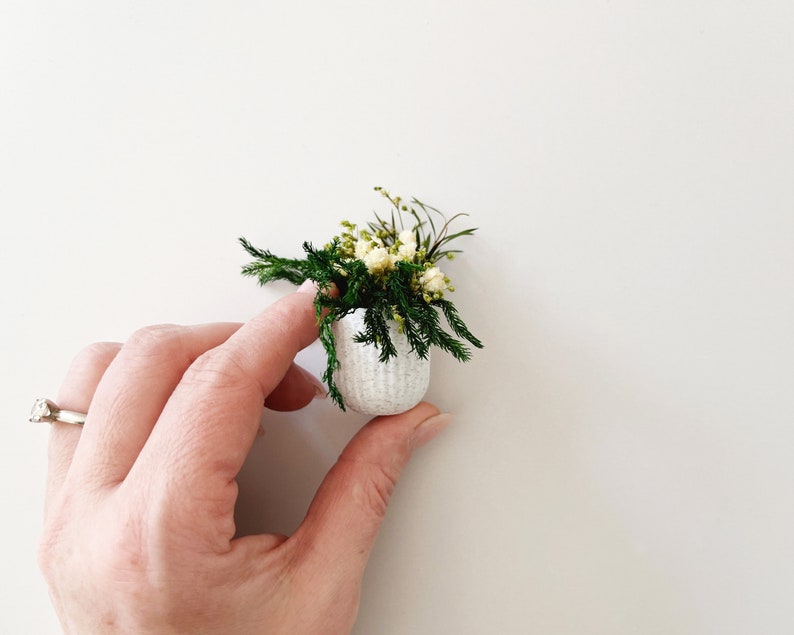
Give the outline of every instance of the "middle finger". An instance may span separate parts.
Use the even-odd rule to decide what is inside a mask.
[[[195,326],[161,325],[138,330],[123,347],[105,373],[94,396],[73,461],[75,477],[95,483],[99,487],[116,485],[125,478],[149,436],[168,399],[187,368],[204,352],[221,344],[241,327],[239,323],[218,323]]]

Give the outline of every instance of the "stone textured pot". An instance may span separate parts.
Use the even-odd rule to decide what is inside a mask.
[[[412,351],[406,336],[398,332],[396,323],[390,322],[390,336],[397,350],[397,356],[382,364],[378,359],[380,350],[371,344],[364,345],[353,341],[354,336],[364,329],[364,309],[360,309],[331,325],[336,343],[337,357],[341,365],[334,375],[334,380],[343,398],[346,408],[368,415],[384,415],[401,413],[411,408],[419,402],[427,391],[430,375],[430,358],[421,359]]]

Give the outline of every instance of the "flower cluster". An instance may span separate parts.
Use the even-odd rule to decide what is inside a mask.
[[[364,264],[369,274],[381,282],[385,282],[389,274],[397,269],[398,263],[402,262],[416,266],[410,285],[412,293],[420,292],[425,302],[443,299],[445,291],[454,291],[449,279],[440,268],[427,258],[427,249],[419,247],[419,226],[415,225],[412,229],[381,228],[376,232],[370,232],[346,220],[341,223],[343,230],[340,236],[335,237],[340,255],[347,261],[358,260]],[[452,259],[454,255],[448,252],[445,257]],[[330,248],[333,243],[329,243],[325,248]]]
[[[461,361],[468,361],[471,355],[463,340],[478,348],[483,345],[468,329],[444,293],[454,291],[449,278],[437,264],[442,259],[452,260],[459,250],[449,248],[449,243],[459,237],[473,235],[475,228],[449,233],[452,222],[466,214],[458,214],[448,219],[438,210],[415,199],[406,203],[381,188],[374,188],[391,203],[390,213],[382,218],[375,212],[375,221],[362,226],[343,220],[341,233],[320,249],[307,242],[303,246],[307,257],[300,259],[284,258],[255,247],[242,237],[239,242],[255,260],[243,267],[243,274],[255,277],[263,285],[273,280],[287,280],[297,285],[310,278],[319,285],[314,302],[320,329],[319,336],[328,356],[328,365],[323,379],[328,382],[330,396],[344,409],[342,398],[335,386],[333,375],[338,366],[331,324],[358,309],[365,309],[364,322],[365,328],[354,340],[363,344],[372,344],[380,349],[380,362],[386,362],[397,353],[390,336],[389,321],[396,321],[399,333],[405,335],[413,351],[421,358],[426,358],[431,346],[439,347]],[[454,336],[446,332],[440,324],[439,314],[443,315]]]

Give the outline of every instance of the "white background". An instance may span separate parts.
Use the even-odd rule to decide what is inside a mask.
[[[794,576],[794,328],[794,4],[782,2],[475,1],[329,2],[40,2],[5,0],[0,6],[0,292],[2,299],[2,392],[0,633],[57,633],[57,624],[35,564],[46,463],[47,430],[25,422],[34,396],[53,396],[74,352],[93,340],[124,340],[138,325],[245,319],[289,290],[281,285],[263,291],[237,273],[246,256],[235,242],[240,234],[278,253],[299,255],[302,240],[324,241],[336,232],[338,219],[366,221],[382,201],[370,190],[375,184],[424,199],[448,212],[467,211],[480,230],[449,269],[461,315],[488,346],[467,366],[436,355],[429,398],[458,415],[446,433],[416,455],[398,488],[366,576],[357,635],[580,633],[792,633]],[[241,477],[244,526],[288,532],[298,523],[320,478],[364,417],[338,414],[330,403],[315,403],[300,415],[270,416]],[[315,346],[300,358],[316,372],[324,360]]]

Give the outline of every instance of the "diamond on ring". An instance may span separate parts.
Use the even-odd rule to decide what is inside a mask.
[[[51,402],[44,398],[40,398],[35,401],[31,411],[30,421],[36,423],[51,420],[52,414]]]
[[[50,400],[44,398],[40,398],[35,401],[31,411],[29,421],[35,423],[44,422],[51,423],[57,421],[65,423],[80,425],[84,424],[87,416],[85,413],[60,409]]]

